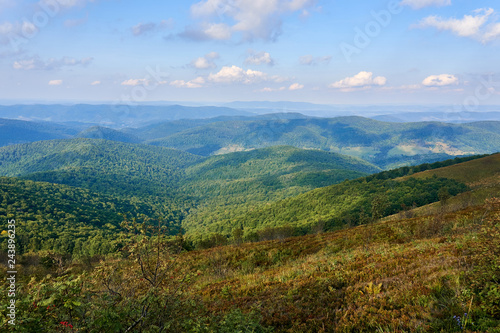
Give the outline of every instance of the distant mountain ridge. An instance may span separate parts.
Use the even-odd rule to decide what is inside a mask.
[[[209,106],[199,107],[191,107],[179,105],[164,105],[160,106],[146,105],[128,105],[127,104],[114,104],[92,105],[88,104],[66,105],[22,105],[0,106],[0,118],[20,119],[36,121],[43,121],[60,123],[77,121],[94,125],[117,128],[145,125],[160,121],[184,119],[196,119],[209,118],[226,115],[231,116],[239,115],[250,116],[254,114],[245,111],[224,107]]]
[[[500,151],[500,139],[499,122],[487,122],[464,124],[448,124],[436,122],[406,123],[389,123],[361,117],[350,116],[350,117],[263,120],[238,120],[212,123],[184,130],[165,137],[147,141],[148,144],[174,148],[205,156],[233,151],[244,150],[280,145],[288,145],[300,148],[325,150],[358,157],[375,164],[382,168],[391,168],[403,165],[431,162],[457,156],[491,153]]]
[[[37,141],[80,137],[85,138],[96,138],[127,143],[138,143],[171,148],[202,156],[208,156],[275,146],[289,146],[335,152],[360,158],[385,169],[408,165],[433,162],[449,158],[474,154],[486,154],[500,151],[500,121],[485,121],[459,124],[436,122],[385,122],[363,117],[353,116],[330,118],[309,117],[299,113],[278,113],[259,115],[244,113],[239,115],[235,114],[229,109],[213,107],[197,108],[193,107],[167,106],[161,108],[146,106],[135,111],[145,111],[142,115],[131,113],[123,115],[129,122],[135,117],[146,119],[170,117],[174,119],[194,117],[196,119],[183,119],[164,121],[153,121],[142,127],[112,128],[92,123],[85,126],[85,121],[96,120],[92,117],[98,114],[102,117],[106,117],[107,112],[99,113],[93,105],[88,114],[82,113],[78,123],[58,124],[47,122],[32,122],[16,120],[0,120],[3,131],[0,137],[0,146]],[[74,116],[75,109],[69,108],[66,115]],[[220,114],[216,117],[207,117],[211,114]],[[167,114],[161,115],[164,110],[170,110]],[[44,116],[44,110],[38,116]],[[114,114],[120,119],[120,115]]]

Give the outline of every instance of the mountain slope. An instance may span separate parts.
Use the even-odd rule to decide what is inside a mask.
[[[5,146],[15,144],[45,140],[69,138],[76,134],[78,131],[73,128],[51,123],[43,122],[36,122],[5,119],[0,119],[0,146]]]
[[[379,171],[377,167],[356,158],[328,152],[313,150],[304,150],[288,146],[277,146],[245,152],[232,153],[211,157],[186,169],[187,182],[182,188],[184,192],[200,199],[196,207],[192,209],[183,224],[184,229],[189,232],[198,228],[203,225],[210,225],[219,221],[230,221],[234,217],[249,211],[259,205],[294,196],[316,188],[339,183],[347,179],[355,179]]]
[[[84,123],[97,124],[114,128],[121,128],[129,126],[133,126],[146,125],[154,122],[181,119],[187,119],[208,118],[226,115],[232,116],[237,115],[252,115],[252,113],[225,107],[215,107],[211,106],[197,107],[190,107],[178,105],[155,106],[147,105],[119,105],[121,104],[102,105],[76,104],[78,105],[24,105],[0,106],[0,117],[17,119],[20,117],[27,119],[36,121],[71,122],[77,120]]]
[[[141,140],[137,137],[131,134],[130,134],[104,127],[97,126],[93,126],[77,134],[77,138],[101,139],[120,142],[129,143],[140,143]]]
[[[104,240],[116,239],[117,233],[127,231],[119,225],[124,221],[124,217],[133,218],[143,215],[149,216],[153,221],[162,215],[169,225],[172,235],[177,233],[184,213],[170,202],[161,204],[151,201],[136,198],[130,199],[112,195],[105,195],[74,187],[20,179],[14,178],[0,177],[0,215],[4,217],[0,225],[1,230],[7,230],[7,217],[16,219],[19,232],[16,240],[19,253],[26,253],[30,251],[49,250],[68,255],[89,255],[111,253],[116,249],[105,244]],[[87,251],[94,251],[93,254]]]
[[[174,148],[205,156],[210,155],[277,145],[289,145],[301,148],[312,148],[336,152],[362,158],[384,169],[388,169],[404,165],[442,160],[448,157],[475,154],[492,153],[500,150],[500,134],[497,122],[490,122],[466,124],[447,124],[434,122],[412,123],[387,123],[360,117],[340,117],[329,119],[310,118],[305,119],[254,120],[217,122],[185,130],[162,138],[148,141],[149,144]]]
[[[172,196],[172,190],[177,186],[182,174],[182,168],[201,159],[201,157],[187,153],[166,148],[141,145],[135,145],[97,139],[73,139],[65,140],[44,141],[0,148],[0,175],[9,176],[21,176],[28,179],[39,181],[44,181],[86,188],[97,192],[110,193],[118,193],[137,196],[146,195],[155,195]]]
[[[19,259],[19,282],[26,288],[18,296],[16,319],[31,331],[60,330],[61,322],[52,318],[68,319],[74,328],[81,331],[113,331],[118,327],[124,330],[137,322],[137,309],[145,304],[154,304],[142,318],[140,330],[154,330],[166,322],[177,331],[226,332],[246,331],[265,332],[497,332],[500,326],[500,300],[498,281],[500,270],[500,200],[493,198],[483,203],[467,205],[461,209],[365,225],[326,233],[243,244],[234,236],[232,245],[179,253],[168,250],[169,242],[149,248],[142,236],[130,237],[131,246],[102,261],[99,255],[98,238],[82,246],[83,253],[94,253],[94,259],[64,261],[59,265],[51,264],[46,253],[32,253]],[[147,263],[155,264],[160,259],[158,275],[144,269],[143,258],[151,258]],[[2,284],[0,293],[7,300],[9,284]],[[4,234],[0,238],[3,249],[7,246],[8,237]],[[165,307],[173,316],[165,319]],[[112,244],[120,244],[120,235]],[[486,169],[477,174],[489,174]],[[131,247],[137,251],[127,251]],[[159,278],[151,281],[151,276]]]
[[[211,232],[230,233],[233,229],[242,227],[250,234],[266,228],[280,228],[285,227],[293,229],[296,234],[302,234],[316,230],[329,230],[342,228],[348,225],[364,224],[382,217],[393,214],[412,206],[418,207],[442,200],[448,196],[454,196],[476,186],[482,187],[481,181],[490,184],[500,183],[500,161],[499,154],[468,161],[470,158],[452,160],[436,164],[437,169],[420,172],[400,178],[401,174],[406,175],[411,174],[414,170],[428,170],[431,166],[427,165],[388,171],[326,187],[320,188],[292,197],[265,205],[256,205],[246,211],[236,210],[230,215],[217,214],[217,218],[206,218],[199,225],[189,224],[193,216],[188,217],[183,223],[188,224],[187,230],[194,235],[207,234]],[[449,165],[440,169],[438,165]],[[492,195],[490,190],[487,194]]]

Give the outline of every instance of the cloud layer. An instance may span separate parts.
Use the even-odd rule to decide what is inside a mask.
[[[472,15],[466,15],[462,18],[444,18],[437,16],[430,16],[423,19],[416,27],[421,28],[427,28],[431,27],[443,31],[449,31],[458,36],[463,37],[470,37],[485,43],[495,40],[500,38],[500,23],[493,21],[495,11],[491,8],[482,8],[474,11]]]
[[[388,80],[386,78],[381,76],[374,77],[372,72],[363,71],[352,77],[348,77],[342,80],[338,81],[334,83],[329,86],[330,88],[345,89],[359,88],[375,86],[384,86]]]
[[[243,40],[249,41],[257,39],[268,40],[276,40],[281,33],[281,27],[282,25],[281,16],[299,11],[305,11],[314,5],[315,0],[204,0],[198,2],[191,6],[191,15],[199,22],[195,26],[187,27],[184,33],[181,34],[182,37],[198,40],[230,40],[236,34],[241,34]]]
[[[191,62],[189,66],[194,68],[203,70],[204,69],[213,69],[217,67],[217,66],[214,61],[215,60],[219,58],[221,56],[216,52],[211,52],[202,57],[200,57],[192,61]]]
[[[168,20],[164,20],[162,21],[158,24],[153,22],[145,23],[140,23],[132,27],[132,34],[135,36],[141,36],[150,33],[160,31],[166,29],[172,28],[173,26],[173,21],[174,20],[170,19]]]
[[[304,55],[306,56],[301,56],[299,59],[300,64],[303,65],[315,66],[318,65],[325,65],[329,64],[332,58],[331,56],[313,57],[315,56],[309,55]]]
[[[52,58],[46,61],[42,60],[37,56],[19,61],[14,61],[13,68],[19,70],[58,70],[64,67],[73,66],[81,66],[85,67],[92,63],[93,59],[92,57],[84,58],[79,60],[74,58],[69,57],[65,57],[58,59]]]
[[[249,51],[249,55],[247,58],[245,62],[245,64],[252,65],[260,65],[265,64],[270,66],[274,66],[274,61],[268,52],[256,52],[252,50]]]
[[[422,84],[425,86],[432,87],[437,87],[453,85],[457,85],[459,82],[458,78],[456,76],[449,74],[442,74],[440,75],[432,75],[423,80]]]

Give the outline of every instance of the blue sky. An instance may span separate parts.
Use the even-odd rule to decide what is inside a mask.
[[[470,110],[482,105],[500,104],[500,3],[492,0],[397,0],[391,1],[249,0],[156,1],[148,0],[0,0],[0,100],[138,103],[152,101],[228,102],[239,100],[298,101],[327,104],[451,104]]]

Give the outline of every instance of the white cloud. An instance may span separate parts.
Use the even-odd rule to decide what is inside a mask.
[[[250,49],[248,58],[245,60],[245,64],[249,64],[256,65],[266,64],[270,66],[274,66],[274,61],[268,52],[259,52],[257,53]]]
[[[500,23],[496,23],[489,26],[487,30],[483,33],[481,40],[484,43],[494,40],[499,39],[500,37]]]
[[[463,37],[470,37],[485,43],[500,38],[500,23],[492,22],[492,19],[496,19],[495,12],[492,8],[482,8],[474,11],[472,15],[465,15],[462,19],[452,18],[447,19],[436,16],[430,16],[425,18],[418,24],[414,27],[421,28],[435,28],[442,31],[449,31],[458,36]]]
[[[149,33],[160,31],[166,29],[170,29],[173,27],[174,23],[173,19],[167,19],[169,20],[164,20],[159,23],[150,22],[148,23],[140,23],[132,27],[132,34],[135,36],[140,36]]]
[[[211,73],[206,77],[200,76],[190,81],[180,80],[173,81],[169,84],[176,87],[195,88],[200,88],[208,83],[217,84],[253,84],[263,82],[271,82],[280,83],[288,80],[289,79],[279,76],[270,76],[266,73],[249,69],[246,70],[234,65],[232,66],[225,66],[215,73]],[[211,56],[209,53],[206,57]],[[293,86],[299,88],[300,86]],[[215,57],[215,54],[211,55]]]
[[[293,83],[295,84],[290,85],[289,90],[293,91],[296,90],[300,90],[304,88],[304,85],[297,83]]]
[[[194,60],[190,63],[190,66],[197,69],[212,69],[217,67],[217,66],[214,61],[214,60],[219,58],[219,54],[216,52],[212,52],[207,54],[203,57],[200,57]]]
[[[146,79],[130,79],[122,82],[121,85],[128,86],[134,86],[145,85],[149,85],[149,81]]]
[[[275,88],[266,87],[264,88],[256,91],[261,92],[269,92],[284,91],[288,89],[285,87],[283,87]]]
[[[170,85],[180,88],[201,88],[205,83],[205,79],[202,77],[197,77],[196,79],[189,81],[180,80],[176,80],[171,82]]]
[[[194,18],[199,21],[198,27],[187,29],[181,36],[199,40],[228,40],[232,38],[235,33],[241,33],[243,39],[248,41],[256,39],[275,40],[281,33],[281,16],[299,11],[301,12],[314,5],[315,0],[203,0],[196,3],[191,6],[191,13]],[[214,19],[217,22],[228,21],[235,22],[230,25],[223,23],[214,23]]]
[[[232,67],[224,66],[217,74],[210,74],[208,78],[209,81],[217,83],[239,83],[250,84],[259,82],[267,79],[267,74],[259,71],[249,70],[251,69],[245,70],[239,67],[233,65]]]
[[[424,86],[431,87],[436,87],[452,85],[456,85],[460,82],[456,76],[449,74],[442,74],[440,75],[432,75],[424,79],[422,83]]]
[[[92,63],[93,59],[92,57],[83,58],[79,60],[74,58],[68,57],[64,57],[60,59],[56,59],[52,58],[46,61],[42,60],[37,56],[19,61],[14,61],[13,68],[19,70],[58,70],[64,67],[69,66],[81,66],[85,67]]]
[[[57,86],[62,84],[63,82],[63,80],[50,80],[48,84],[53,86]]]
[[[95,81],[91,83],[91,85],[96,86],[96,85],[100,85],[101,83],[101,81]]]
[[[343,89],[358,88],[376,86],[384,86],[388,80],[384,77],[380,76],[374,78],[372,72],[363,71],[352,77],[348,77],[342,80],[335,82],[328,86],[331,88]]]
[[[452,4],[451,0],[402,0],[399,5],[404,5],[409,6],[414,9],[419,9],[431,6],[435,6],[439,7],[448,6]]]
[[[329,64],[332,58],[331,56],[313,57],[315,56],[309,55],[304,55],[306,56],[301,56],[299,59],[300,64],[303,65],[308,65],[312,66],[319,65],[325,65]]]

